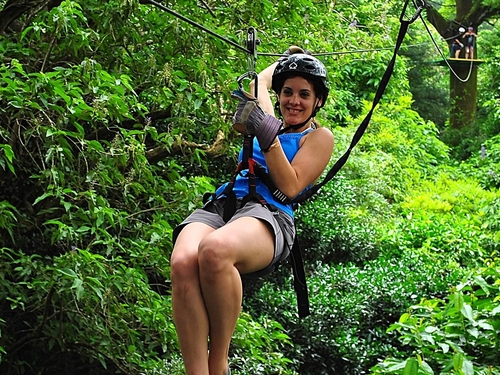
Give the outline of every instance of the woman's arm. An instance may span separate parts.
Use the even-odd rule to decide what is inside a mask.
[[[275,62],[263,70],[258,74],[258,89],[257,98],[262,108],[266,113],[274,115],[274,107],[270,95],[269,91],[271,87],[272,81],[272,76],[275,69],[278,63]],[[255,83],[253,80],[250,84],[250,93],[255,96]]]
[[[266,162],[270,176],[277,188],[281,190],[287,197],[292,198],[296,196],[309,185],[313,183],[322,173],[330,160],[334,145],[334,138],[332,133],[328,128],[322,127],[311,132],[302,138],[301,147],[290,164],[281,147],[271,147],[269,151],[265,154]],[[279,140],[274,141],[279,143]]]
[[[334,138],[332,132],[326,128],[319,128],[303,137],[299,150],[291,163],[288,160],[280,146],[278,138],[274,142],[279,147],[271,147],[268,152],[264,154],[270,175],[277,188],[281,190],[287,197],[292,198],[296,196],[309,185],[316,181],[326,167],[330,159],[334,145]],[[271,99],[269,91],[271,87],[273,73],[278,63],[279,62],[275,62],[258,74],[258,100],[263,110],[267,113],[274,114],[274,106]],[[253,80],[250,84],[251,93],[255,95]]]

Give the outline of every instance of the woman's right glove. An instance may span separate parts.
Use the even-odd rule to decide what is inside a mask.
[[[234,90],[231,96],[239,101],[236,112],[233,117],[233,127],[238,131],[245,134],[255,135],[263,152],[267,151],[275,139],[282,126],[282,122],[272,115],[265,113],[259,104],[256,98],[241,90]]]

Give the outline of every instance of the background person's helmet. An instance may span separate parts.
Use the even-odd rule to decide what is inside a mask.
[[[292,54],[281,59],[275,69],[272,78],[272,88],[278,95],[283,85],[285,80],[290,77],[301,76],[313,82],[316,96],[320,97],[322,101],[320,108],[325,104],[328,96],[329,90],[327,82],[327,72],[323,63],[319,60],[311,55],[298,53],[300,54]]]

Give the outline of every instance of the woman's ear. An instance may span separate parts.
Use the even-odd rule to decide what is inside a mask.
[[[276,113],[278,113],[278,116],[282,116],[281,109],[280,110],[280,105],[279,101],[276,101],[274,108],[275,108]]]

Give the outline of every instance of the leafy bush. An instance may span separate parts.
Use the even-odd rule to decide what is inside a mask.
[[[297,375],[291,360],[285,357],[285,353],[290,349],[292,344],[288,336],[281,325],[275,321],[266,317],[261,317],[257,319],[252,318],[248,313],[242,312],[239,317],[236,329],[233,338],[230,351],[230,365],[232,373],[241,374],[270,374]]]
[[[412,356],[406,359],[396,358],[387,359],[373,368],[372,374],[402,374],[406,375],[458,374],[470,375],[477,374],[500,374],[500,288],[500,270],[497,259],[481,269],[469,272],[462,282],[452,289],[446,298],[423,299],[419,304],[412,306],[400,317],[399,321],[389,328],[388,332],[396,331],[400,333],[403,344],[413,348]]]
[[[368,209],[363,209],[357,200],[357,191],[343,175],[338,175],[334,180],[324,187],[315,199],[300,207],[296,214],[297,222],[296,226],[302,248],[307,250],[305,254],[306,263],[310,267],[320,261],[327,264],[332,263],[346,263],[351,262],[359,264],[366,260],[375,258],[378,254],[376,228],[373,224],[373,216],[369,216]],[[371,195],[376,199],[375,194]],[[365,196],[364,201],[368,200]]]
[[[400,204],[400,216],[394,222],[394,226],[387,234],[382,242],[382,249],[391,253],[412,249],[424,252],[430,258],[446,267],[450,263],[457,262],[462,265],[470,265],[479,264],[500,247],[498,231],[499,216],[496,208],[498,204],[498,193],[493,191],[484,191],[475,181],[453,178],[447,172],[438,172],[434,178],[422,183],[411,191],[405,201]]]
[[[484,142],[481,148],[468,159],[459,166],[460,170],[466,175],[476,180],[485,189],[491,189],[500,188],[500,135],[498,135]]]
[[[147,369],[153,359],[162,356],[176,348],[176,336],[171,319],[170,304],[150,287],[146,270],[132,266],[123,258],[118,256],[113,259],[106,259],[102,256],[85,251],[75,250],[51,261],[38,255],[27,255],[3,248],[0,254],[2,259],[2,280],[0,314],[9,325],[2,327],[2,338],[6,356],[0,365],[3,374],[30,372],[36,367],[52,373],[79,373],[76,367],[81,366],[91,373],[99,373],[99,369],[106,368],[127,372]]]
[[[440,296],[454,284],[460,275],[460,270],[447,271],[416,254],[406,252],[401,259],[390,259],[378,258],[361,267],[347,264],[338,266],[318,265],[315,273],[308,278],[312,315],[302,320],[297,320],[295,296],[289,280],[279,287],[273,282],[264,282],[260,290],[244,300],[244,307],[257,316],[266,315],[282,324],[293,343],[293,348],[286,348],[285,356],[299,364],[298,372],[303,375],[332,374],[356,375],[368,373],[368,369],[390,353],[397,354],[404,349],[392,332],[385,332],[407,308],[422,298],[430,298]]]

